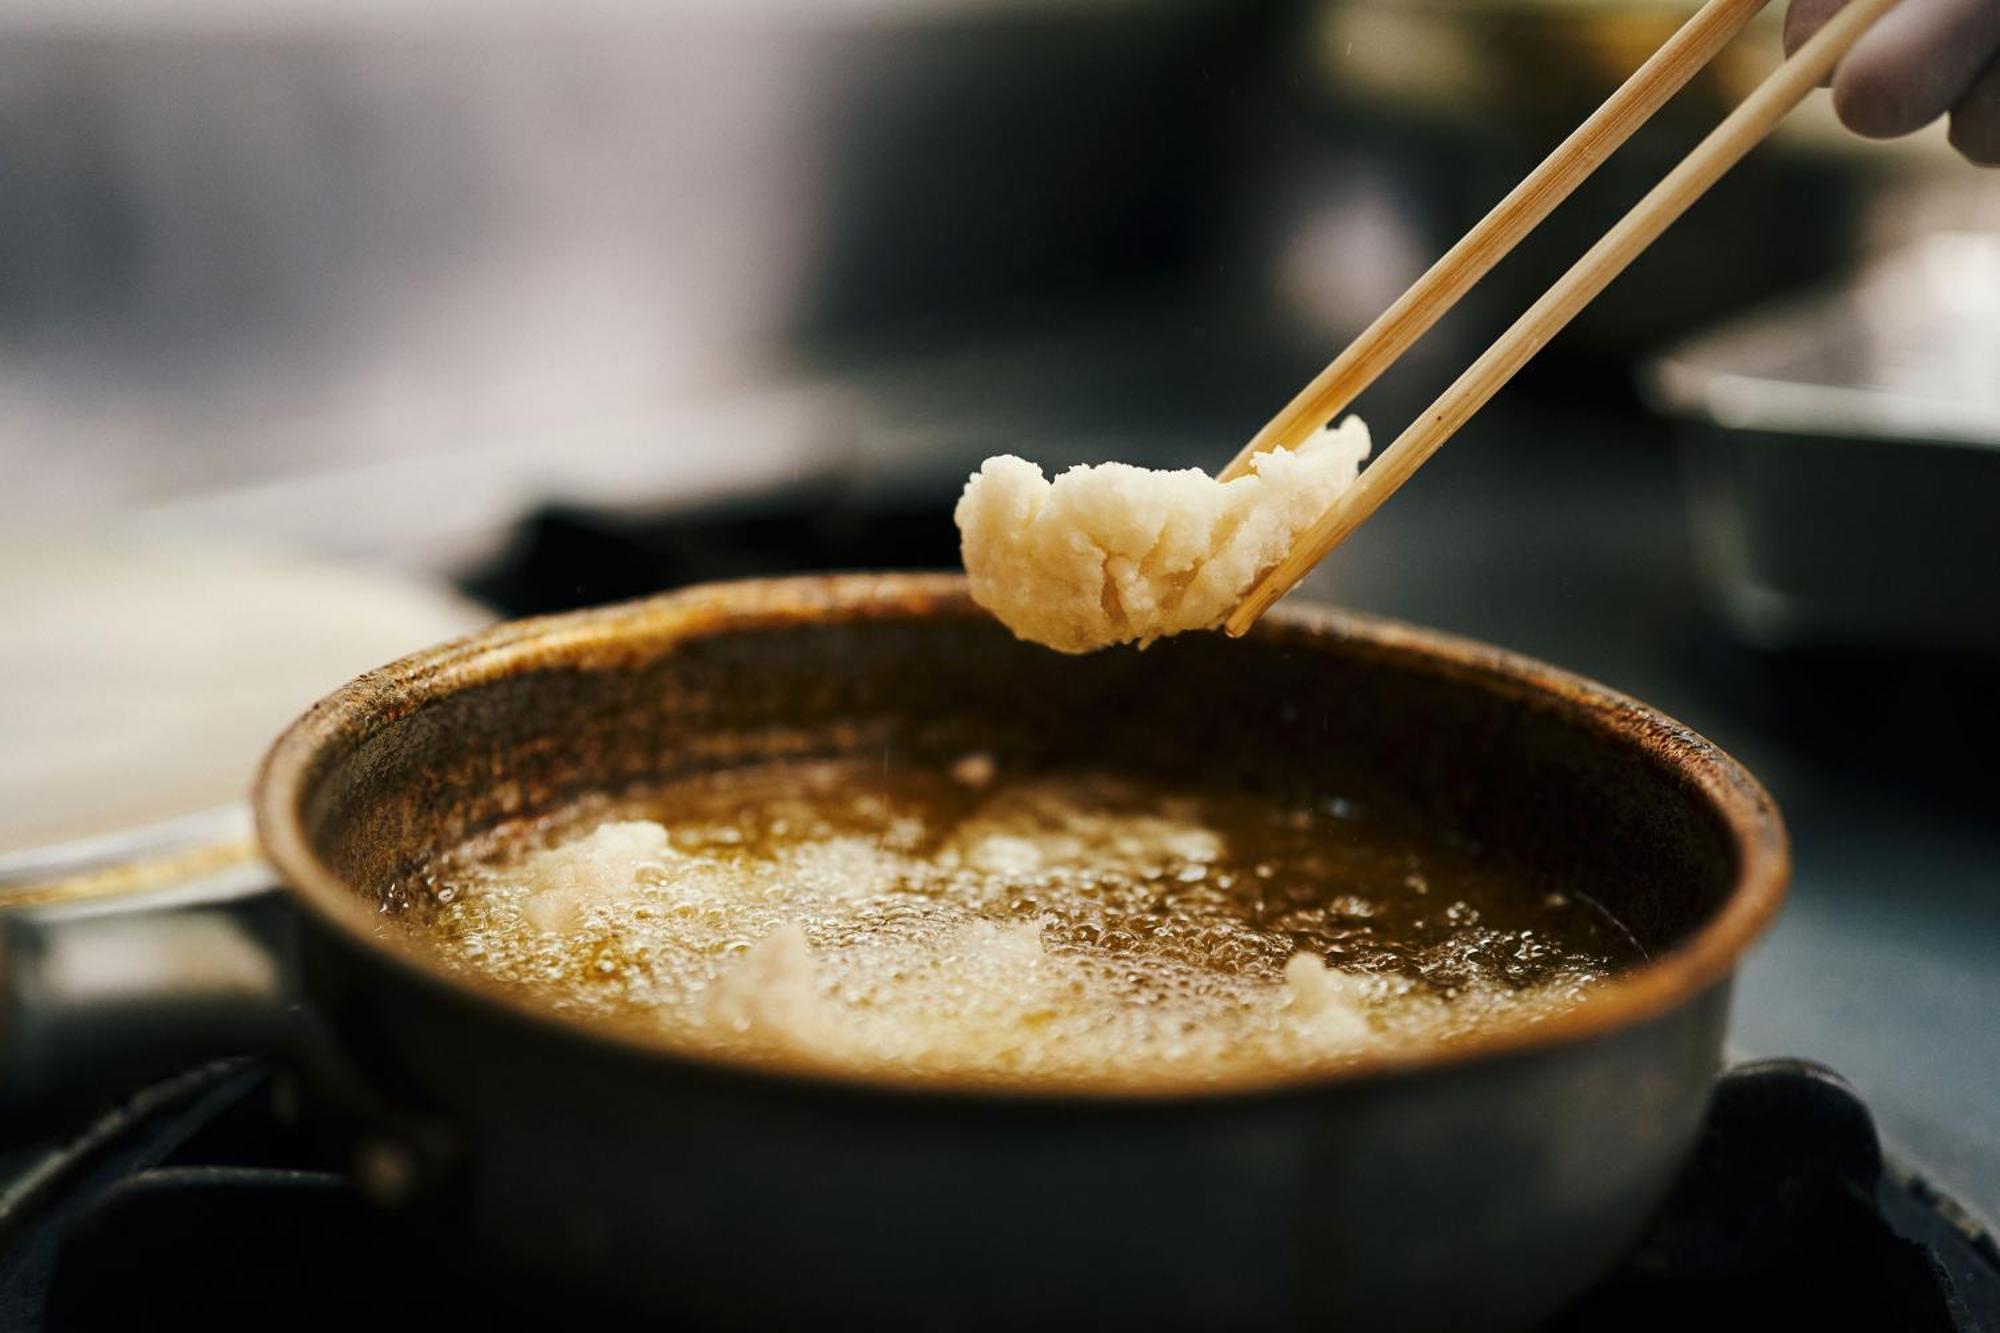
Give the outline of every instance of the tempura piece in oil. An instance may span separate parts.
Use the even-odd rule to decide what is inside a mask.
[[[518,872],[528,892],[521,911],[525,920],[540,932],[557,934],[576,929],[585,921],[592,908],[612,902],[632,891],[642,870],[678,858],[669,846],[667,829],[651,820],[605,822],[585,837],[538,853],[524,861]]]

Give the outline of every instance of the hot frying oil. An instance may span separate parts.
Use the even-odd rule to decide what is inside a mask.
[[[943,769],[819,762],[709,775],[568,813],[446,857],[384,900],[393,926],[421,930],[451,962],[562,1010],[645,1029],[674,1044],[844,1068],[894,1068],[1025,1081],[1136,1077],[1218,1078],[1247,1070],[1332,1066],[1378,1049],[1452,1041],[1497,1022],[1533,1022],[1571,1006],[1609,973],[1641,957],[1630,935],[1584,895],[1552,891],[1450,839],[1421,833],[1336,798],[1283,802],[1238,792],[1167,790],[1104,774],[1014,774],[972,754]]]

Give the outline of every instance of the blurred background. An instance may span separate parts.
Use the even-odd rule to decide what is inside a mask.
[[[583,0],[557,7],[453,0],[9,0],[0,19],[0,769],[0,891],[25,904],[172,848],[242,848],[237,800],[265,741],[310,700],[355,672],[498,616],[592,604],[706,578],[815,568],[953,565],[952,500],[983,455],[1214,467],[1616,85],[1694,6],[1657,0]],[[1793,823],[1800,873],[1793,908],[1745,976],[1736,1035],[1746,1052],[1821,1057],[1855,1078],[1889,1130],[1977,1204],[2000,1208],[2000,824],[1993,818],[2000,616],[2000,178],[1954,160],[1936,132],[1893,146],[1849,140],[1816,103],[1721,184],[1320,572],[1304,593],[1476,635],[1595,676],[1673,712],[1734,750],[1770,783]],[[1778,59],[1777,5],[1357,407],[1385,441]]]

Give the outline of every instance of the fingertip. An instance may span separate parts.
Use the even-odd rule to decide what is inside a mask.
[[[1880,139],[1893,138],[1903,132],[1899,127],[1901,122],[1893,94],[1874,85],[1849,83],[1836,79],[1834,86],[1834,106],[1841,122],[1850,130],[1865,137]]]
[[[1843,124],[1864,137],[1883,139],[1898,137],[1920,129],[1930,120],[1915,113],[1904,93],[1904,78],[1889,64],[1870,59],[1865,49],[1854,53],[1838,67],[1832,84],[1834,108]]]
[[[1842,121],[1858,134],[1875,138],[1897,137],[1919,131],[1965,100],[2000,44],[2000,0],[1907,0],[1888,9],[1838,65],[1833,82],[1834,104]]]

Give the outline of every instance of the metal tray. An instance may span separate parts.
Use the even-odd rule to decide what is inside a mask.
[[[1655,405],[1681,422],[1696,555],[1704,583],[1727,625],[1758,648],[1857,646],[2000,652],[2000,234],[1938,234],[1872,265],[1847,285],[1747,317],[1670,352],[1645,368],[1645,387]]]

